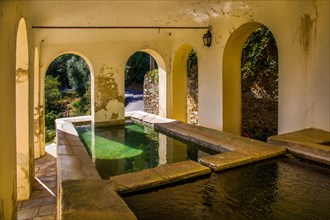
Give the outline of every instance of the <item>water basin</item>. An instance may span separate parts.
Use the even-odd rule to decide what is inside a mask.
[[[137,124],[131,123],[126,123],[125,125],[97,128],[95,128],[90,125],[75,126],[77,131],[88,152],[92,158],[96,168],[102,179],[108,179],[112,176],[156,167],[163,164],[179,162],[179,161],[192,160],[196,161],[201,157],[217,153],[190,142],[183,142],[160,133],[156,132],[151,128]]]
[[[136,215],[138,219],[330,219],[330,167],[299,160],[295,158],[291,160],[285,157],[282,157],[247,165],[243,167],[227,170],[222,172],[212,173],[210,177],[201,179],[187,183],[177,184],[169,187],[146,191],[142,193],[137,193],[124,196],[124,200]]]

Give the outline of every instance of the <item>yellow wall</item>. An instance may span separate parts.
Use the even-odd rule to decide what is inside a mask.
[[[192,49],[193,48],[189,45],[182,45],[175,53],[173,64],[172,81],[172,103],[173,101],[172,107],[173,109],[172,118],[183,122],[187,122],[187,65],[188,57]]]
[[[17,35],[16,52],[16,81],[15,86],[16,98],[16,147],[17,177],[17,196],[18,200],[25,200],[29,198],[31,189],[30,178],[31,172],[29,164],[30,162],[29,135],[29,83],[30,79],[29,68],[29,58],[27,33],[26,24],[24,18],[22,18],[19,23]]]
[[[15,108],[15,83],[16,61],[15,63],[16,33],[20,17],[16,13],[16,5],[5,2],[0,2],[0,11],[5,16],[0,17],[0,72],[0,132],[0,219],[11,219],[15,217],[16,201],[16,155]],[[7,34],[2,34],[6,32]]]
[[[162,114],[172,117],[176,114],[173,89],[177,82],[173,74],[176,53],[181,46],[187,44],[195,48],[198,55],[199,79],[199,125],[237,133],[237,128],[226,128],[232,124],[238,124],[239,118],[238,111],[241,102],[236,98],[232,99],[226,92],[230,90],[239,94],[238,78],[239,48],[250,29],[241,33],[245,24],[263,24],[271,30],[277,43],[279,60],[279,133],[313,127],[330,131],[329,50],[329,1],[212,1],[104,1],[97,4],[92,1],[85,1],[78,5],[74,2],[62,1],[0,1],[0,106],[0,214],[10,220],[15,209],[16,187],[16,147],[15,84],[16,60],[16,38],[18,23],[22,17],[26,18],[29,50],[28,121],[29,165],[33,174],[33,158],[34,106],[34,50],[38,46],[40,61],[40,111],[41,151],[43,147],[43,85],[44,75],[50,62],[59,54],[72,51],[78,52],[86,56],[92,66],[95,85],[94,92],[94,121],[100,124],[121,122],[124,118],[124,104],[121,97],[124,93],[124,66],[130,55],[139,50],[151,50],[163,61],[165,85],[162,89]],[[212,25],[213,42],[211,47],[203,47],[202,37],[206,30],[124,29],[99,30],[91,29],[32,29],[32,25],[64,26],[68,25],[103,26],[205,26]],[[225,47],[236,34],[239,41],[236,46]],[[104,84],[119,90],[107,90],[102,84],[102,80],[112,80],[113,84]],[[227,61],[233,64],[234,77],[227,73]],[[227,114],[232,103],[236,115]],[[232,71],[230,67],[228,73]]]
[[[48,44],[45,42],[41,44],[41,72],[42,76],[40,82],[43,87],[44,83],[44,75],[46,72],[49,65],[58,54],[72,52],[82,56],[85,60],[89,61],[92,68],[92,79],[94,82],[92,88],[94,99],[94,103],[92,111],[93,120],[96,125],[101,126],[124,123],[124,76],[125,64],[130,56],[137,51],[144,51],[152,55],[156,60],[162,71],[160,71],[161,86],[160,93],[160,100],[166,100],[166,80],[167,74],[165,73],[166,69],[165,62],[162,57],[166,57],[167,44],[162,44],[159,46],[150,44],[146,47],[145,42],[132,42],[108,42],[100,43],[70,44]],[[160,105],[160,113],[166,116],[166,101]],[[40,97],[44,97],[42,93]]]

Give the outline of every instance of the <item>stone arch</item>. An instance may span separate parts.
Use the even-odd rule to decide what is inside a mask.
[[[241,87],[241,59],[243,47],[246,41],[253,31],[254,31],[263,25],[257,22],[251,22],[242,25],[238,28],[232,33],[227,42],[225,46],[223,60],[223,130],[234,134],[241,135],[242,112],[242,100],[241,96],[242,92]]]
[[[173,63],[172,82],[172,115],[173,119],[179,120],[187,123],[187,63],[189,55],[194,47],[188,44],[184,44],[179,47],[175,54]]]
[[[167,78],[165,61],[164,60],[159,53],[151,49],[143,49],[138,51],[149,53],[148,54],[152,56],[156,62],[158,66],[159,80],[159,116],[166,117],[167,117]]]
[[[17,200],[24,200],[30,198],[31,186],[31,180],[33,177],[33,164],[31,159],[31,155],[33,155],[33,151],[30,149],[29,142],[29,58],[28,43],[26,23],[24,18],[21,18],[18,27],[17,31],[16,52],[16,82],[15,86],[16,94],[16,138],[17,172]]]
[[[91,115],[94,115],[95,111],[94,106],[94,69],[92,64],[90,60],[87,56],[82,53],[75,51],[67,51],[58,54],[54,57],[48,62],[46,70],[43,74],[43,84],[44,82],[45,76],[48,69],[48,68],[53,61],[57,58],[63,55],[68,54],[73,54],[79,56],[87,63],[91,76],[91,111]],[[44,89],[44,84],[43,86],[43,91]],[[42,97],[44,98],[44,96],[40,96]],[[44,104],[44,99],[43,101]]]
[[[95,115],[94,94],[94,69],[92,64],[89,58],[83,54],[79,52],[75,51],[65,51],[67,52],[63,52],[59,53],[51,59],[47,61],[47,67],[44,72],[41,73],[39,83],[40,81],[40,100],[39,98],[40,106],[40,129],[41,129],[40,133],[41,139],[40,137],[41,147],[44,151],[45,147],[45,108],[44,110],[45,101],[44,96],[45,98],[45,78],[47,70],[50,65],[54,60],[62,55],[67,54],[74,54],[79,56],[84,59],[88,66],[90,71],[91,77],[91,115],[93,116]]]

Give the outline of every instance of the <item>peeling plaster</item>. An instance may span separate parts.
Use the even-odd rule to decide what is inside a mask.
[[[18,68],[16,71],[16,83],[20,83],[26,81],[28,78],[28,70],[22,69],[23,68]]]
[[[119,102],[120,103],[124,104],[125,99],[124,95],[119,93],[118,84],[115,79],[115,74],[119,75],[118,70],[116,71],[111,67],[107,65],[102,65],[100,72],[95,78],[95,111],[97,112],[101,110],[108,110],[107,106],[110,101],[114,101],[115,100]]]
[[[43,137],[41,137],[42,139],[40,140],[45,140],[43,139],[44,135],[44,127],[45,129],[44,120],[44,107],[43,105],[39,105],[39,125],[40,123],[39,127],[40,131],[39,134]]]

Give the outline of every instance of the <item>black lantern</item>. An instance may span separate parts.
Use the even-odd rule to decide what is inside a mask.
[[[208,32],[204,34],[203,39],[204,46],[210,47],[211,45],[212,39],[212,35],[210,31],[210,29],[207,31]]]

